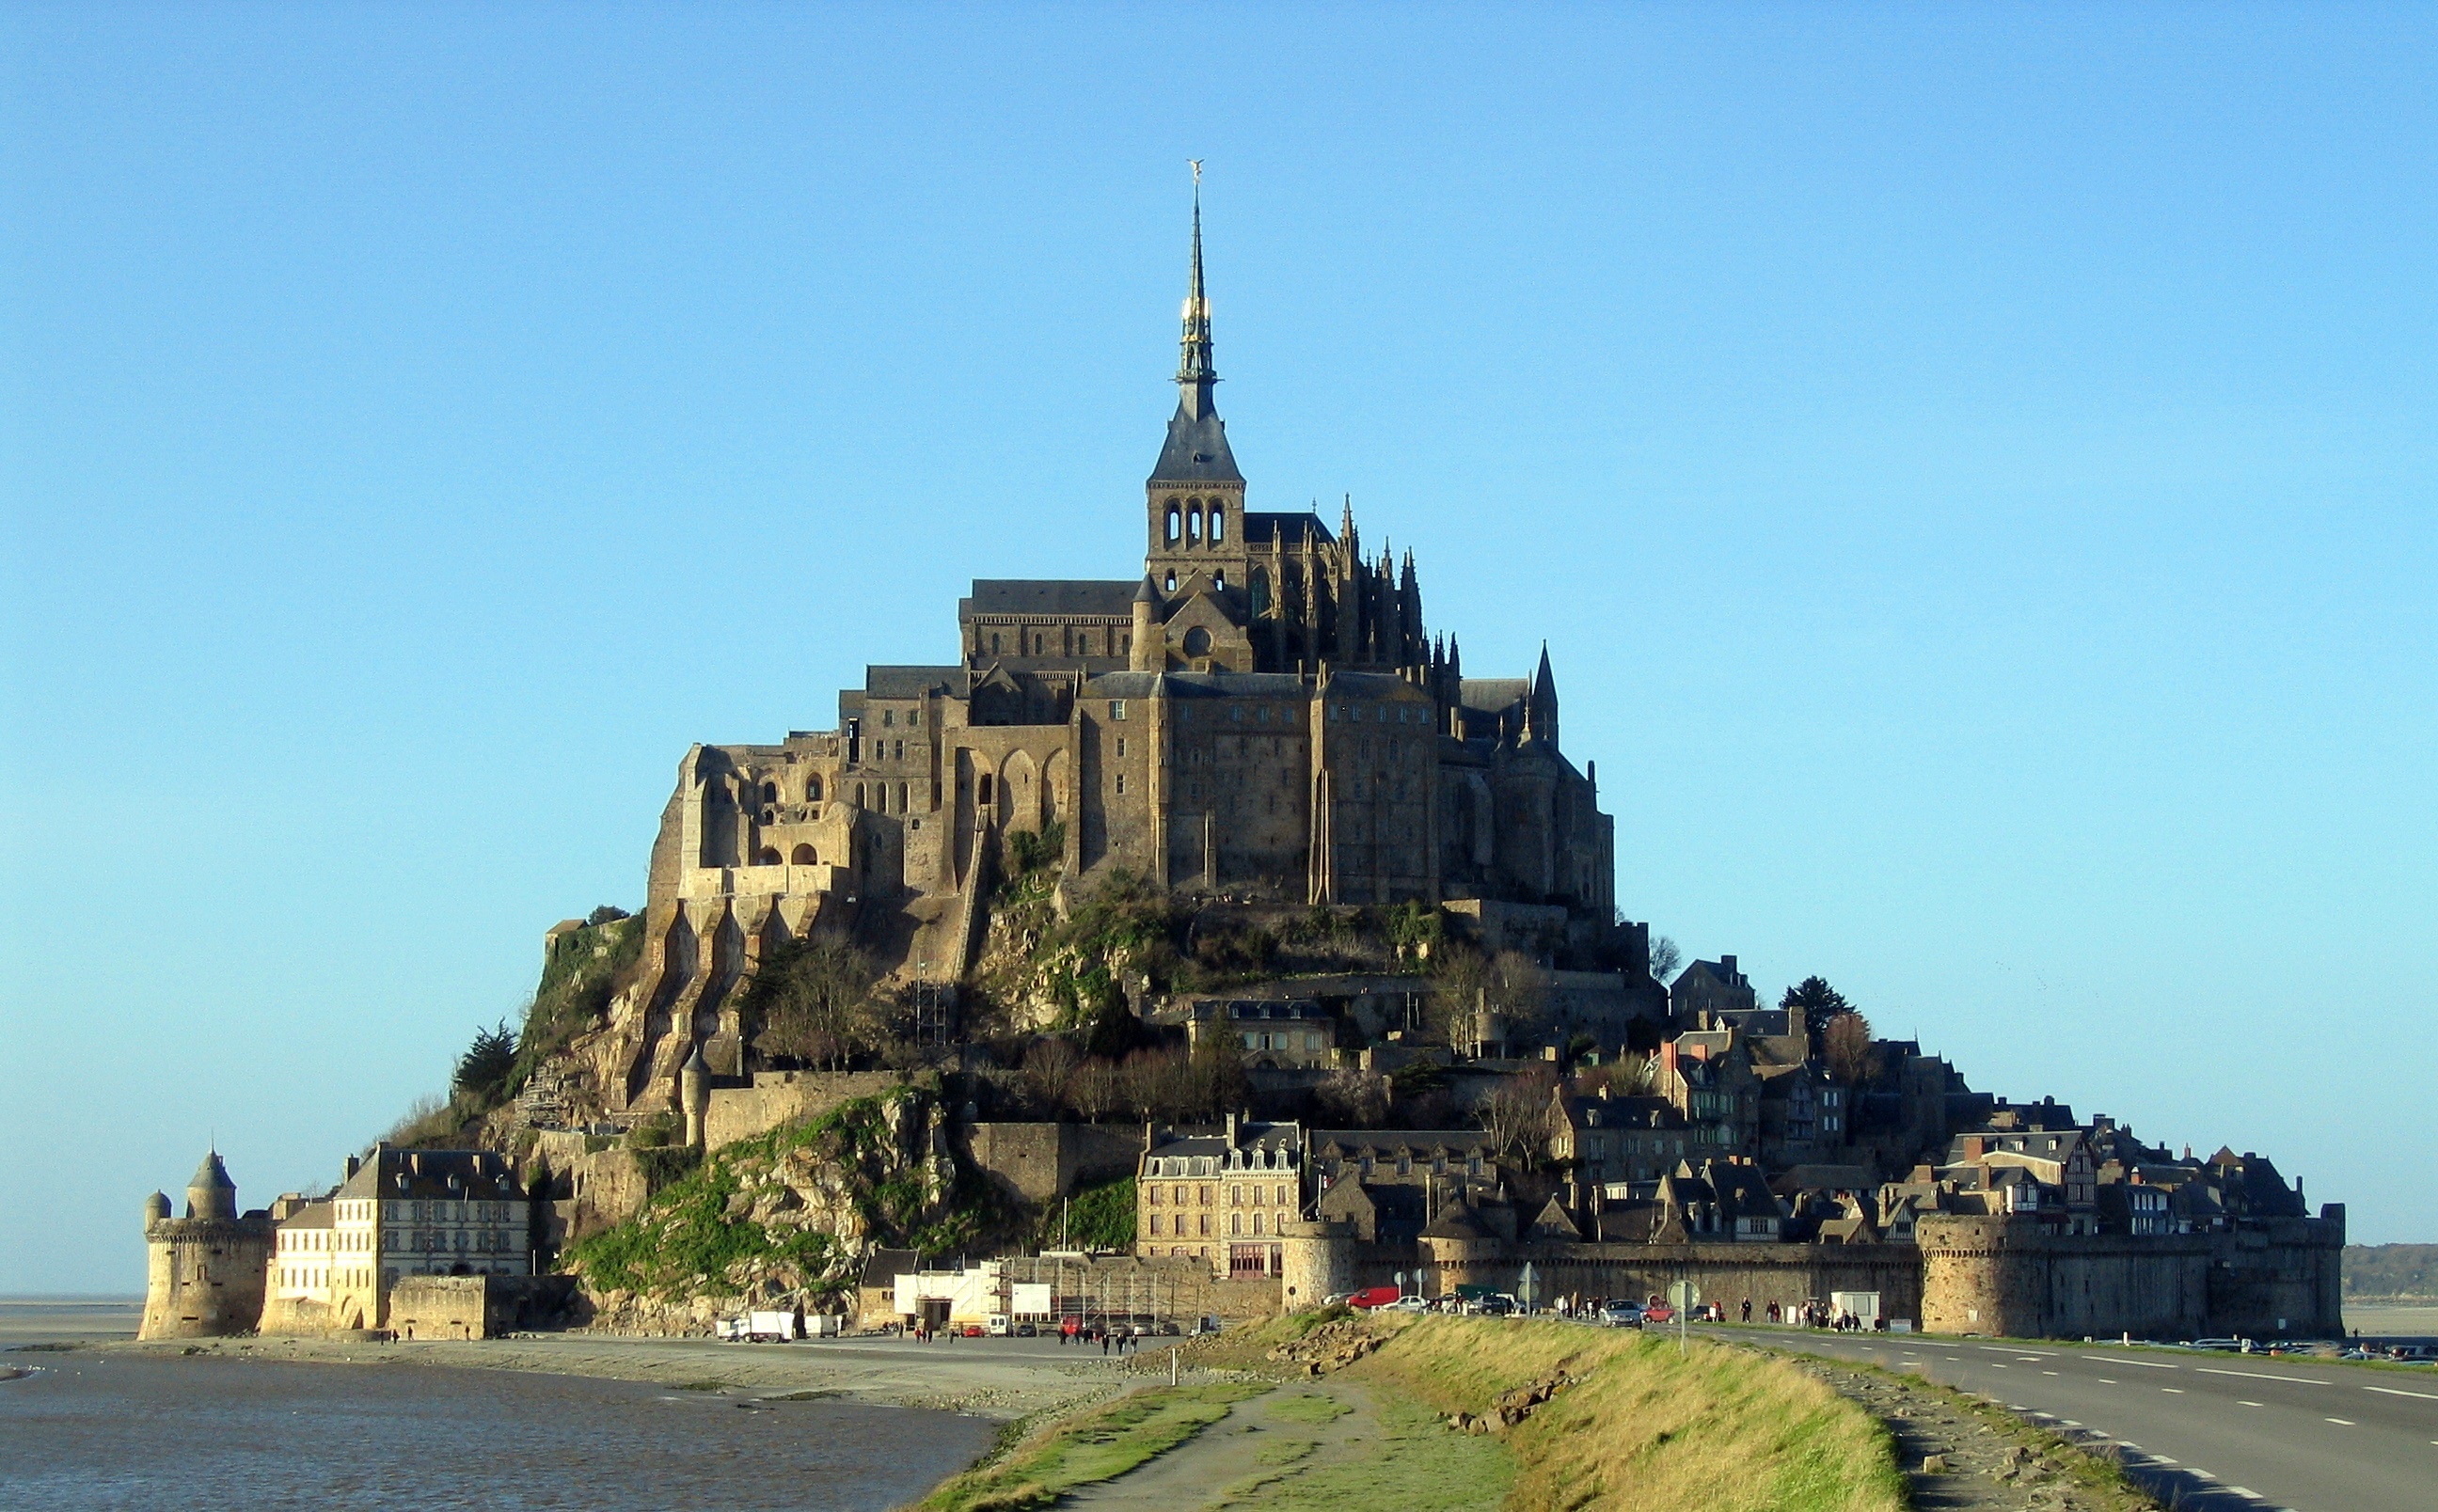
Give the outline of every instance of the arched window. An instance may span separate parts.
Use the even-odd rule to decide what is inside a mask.
[[[866,785],[860,782],[856,784],[856,802],[858,807],[865,805],[867,801]]]
[[[1045,637],[1041,634],[1036,632],[1033,639],[1033,650],[1035,657],[1044,654]]]
[[[1167,573],[1165,580],[1165,589],[1170,592],[1174,592],[1177,585],[1176,573],[1173,571]]]
[[[1179,541],[1182,528],[1179,502],[1172,498],[1167,503],[1165,515],[1165,543],[1173,547]]]
[[[818,865],[817,850],[809,844],[799,844],[794,848],[791,859],[792,864],[802,866]]]
[[[816,773],[806,778],[804,789],[805,802],[818,802],[822,800],[822,778]]]
[[[767,803],[772,803],[778,801],[779,792],[778,787],[775,782],[765,782],[762,785],[761,793],[763,801]]]
[[[1244,1217],[1243,1213],[1230,1212],[1229,1217],[1228,1231],[1231,1237],[1240,1236],[1245,1232],[1243,1226]]]
[[[1270,607],[1270,586],[1266,570],[1258,567],[1253,570],[1249,587],[1251,613],[1258,618],[1267,613]]]
[[[766,866],[774,866],[782,864],[782,859],[779,853],[774,849],[766,848],[759,853],[759,864]]]
[[[1202,517],[1201,501],[1190,501],[1186,518],[1187,539],[1190,543],[1198,544],[1202,541]]]
[[[1209,631],[1201,626],[1193,626],[1188,630],[1183,641],[1183,648],[1186,655],[1192,658],[1206,657],[1210,653],[1211,638]]]
[[[1226,514],[1224,503],[1218,503],[1210,510],[1208,536],[1210,542],[1214,545],[1224,542],[1227,536]]]
[[[1225,569],[1215,570],[1213,576],[1213,583],[1215,588],[1224,589],[1226,586]]]
[[[897,805],[897,812],[901,815],[908,813],[909,792],[909,784],[901,782],[897,786],[896,801]]]
[[[993,655],[1001,654],[1001,637],[994,631],[990,638],[990,649]]]

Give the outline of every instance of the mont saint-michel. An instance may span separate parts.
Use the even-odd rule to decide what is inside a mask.
[[[1899,1331],[2161,1339],[2334,1336],[2344,1220],[2259,1152],[2146,1140],[2120,1117],[1978,1090],[1928,1045],[1876,1035],[1864,1009],[1815,976],[1769,1001],[1727,951],[1688,961],[1647,926],[1591,755],[1566,744],[1553,663],[1467,670],[1457,632],[1428,620],[1422,563],[1367,544],[1352,511],[1261,510],[1224,423],[1196,202],[1172,413],[1139,500],[1108,502],[1104,542],[1077,531],[1079,579],[977,579],[922,660],[871,666],[827,727],[685,749],[648,858],[642,912],[605,907],[550,928],[526,1020],[468,1050],[449,1099],[333,1167],[333,1184],[242,1212],[223,1161],[206,1155],[182,1216],[150,1199],[150,1336],[270,1333],[466,1339],[538,1326],[680,1335],[730,1328],[1166,1331],[1311,1311],[1344,1300],[1607,1316],[1604,1306]]]

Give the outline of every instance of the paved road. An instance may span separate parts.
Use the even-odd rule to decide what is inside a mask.
[[[2169,1504],[2202,1512],[2289,1508],[2296,1512],[2431,1512],[2438,1507],[2438,1370],[2412,1373],[2230,1354],[1896,1335],[1853,1335],[1739,1327],[1721,1334],[1924,1373],[1939,1382],[1995,1398],[2096,1449],[2115,1446],[2131,1472]]]

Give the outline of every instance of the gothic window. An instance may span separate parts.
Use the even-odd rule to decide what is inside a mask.
[[[1175,572],[1172,571],[1166,574],[1165,587],[1166,591],[1173,592],[1177,589],[1177,578]]]
[[[901,782],[897,786],[896,800],[897,811],[901,816],[908,812],[909,795],[909,787],[907,783]]]
[[[1225,508],[1223,503],[1214,503],[1210,515],[1209,527],[1209,541],[1215,546],[1225,541],[1227,533]]]
[[[817,774],[807,776],[805,782],[804,793],[805,802],[820,802],[822,795],[822,785],[821,777]]]
[[[1165,542],[1172,547],[1179,542],[1181,531],[1181,514],[1178,501],[1173,499],[1167,502],[1165,517]]]
[[[1199,500],[1191,501],[1185,517],[1187,539],[1189,543],[1199,544],[1202,538],[1202,512]]]
[[[1270,585],[1265,569],[1254,568],[1249,586],[1251,612],[1256,618],[1267,614],[1270,605]]]

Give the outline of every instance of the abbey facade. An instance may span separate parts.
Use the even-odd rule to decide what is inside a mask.
[[[1599,810],[1595,774],[1562,752],[1558,695],[1546,650],[1528,677],[1467,678],[1456,639],[1429,634],[1413,556],[1367,555],[1348,508],[1334,530],[1316,513],[1254,511],[1218,412],[1197,207],[1175,414],[1146,486],[1143,572],[1111,580],[979,580],[959,606],[955,663],[868,667],[863,688],[841,692],[838,728],[766,745],[695,747],[683,759],[651,859],[645,979],[620,1017],[628,1105],[663,1105],[698,1045],[721,1073],[740,1069],[741,1037],[731,997],[769,945],[823,925],[850,925],[910,979],[955,980],[978,947],[996,846],[1016,831],[1060,835],[1070,888],[1119,870],[1203,896],[1326,905],[1477,899],[1555,906],[1587,928],[1613,921],[1613,821]]]

